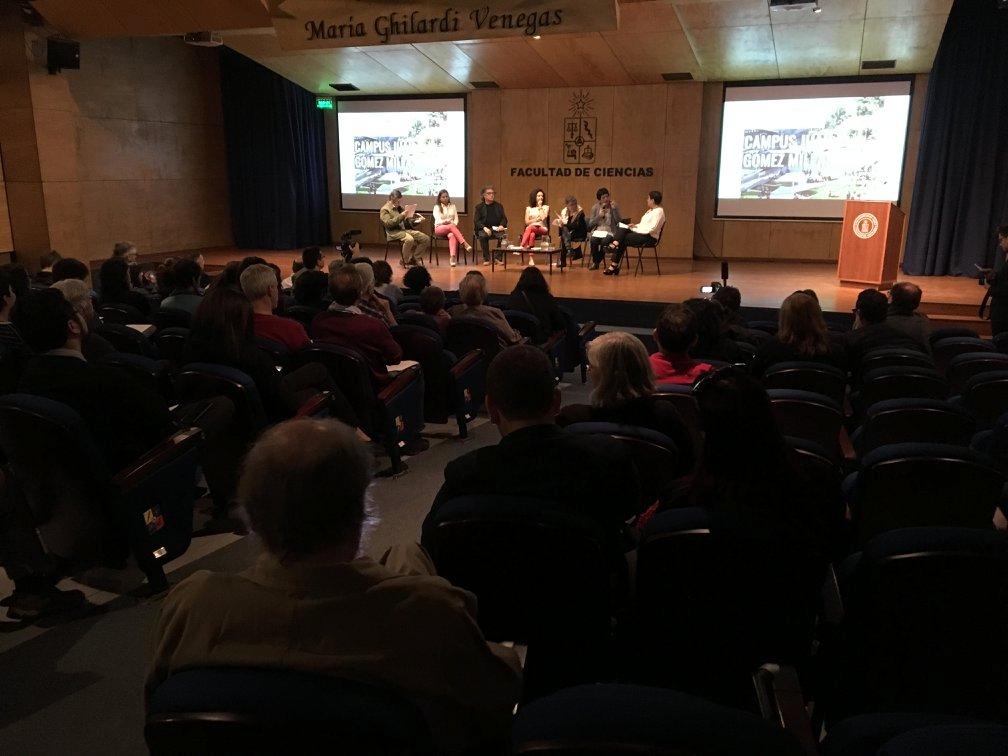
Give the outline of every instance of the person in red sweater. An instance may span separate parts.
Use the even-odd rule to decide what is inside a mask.
[[[274,270],[265,264],[255,264],[245,269],[240,276],[240,285],[245,295],[251,303],[254,315],[253,327],[256,337],[269,339],[284,345],[289,351],[296,352],[310,345],[308,334],[300,323],[292,319],[280,317],[274,314],[279,298],[279,287]]]
[[[694,359],[689,354],[689,350],[696,344],[698,336],[695,315],[682,304],[670,304],[661,314],[654,330],[653,335],[659,351],[649,356],[657,383],[691,384],[699,377],[713,368],[710,364]]]
[[[311,325],[311,335],[318,342],[330,343],[357,351],[363,356],[370,366],[373,376],[378,383],[388,382],[387,366],[400,362],[403,357],[402,349],[393,337],[388,327],[379,319],[365,314],[356,306],[363,288],[363,282],[360,272],[352,265],[343,265],[330,273],[330,293],[333,301],[329,309],[316,315]]]

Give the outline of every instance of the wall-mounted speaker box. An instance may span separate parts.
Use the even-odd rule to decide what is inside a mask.
[[[64,39],[50,38],[47,42],[47,66],[50,73],[54,74],[63,69],[80,69],[80,46],[78,42]]]

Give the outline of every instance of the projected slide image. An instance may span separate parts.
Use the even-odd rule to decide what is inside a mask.
[[[731,215],[766,215],[772,217],[841,217],[844,200],[895,201],[899,198],[910,96],[900,94],[741,100],[724,102],[722,144],[718,197],[719,213]]]
[[[465,115],[463,110],[416,110],[365,112],[340,112],[339,117],[341,191],[347,208],[377,209],[392,189],[399,189],[408,201],[419,201],[422,207],[428,207],[441,189],[446,189],[456,202],[463,201],[465,185]]]

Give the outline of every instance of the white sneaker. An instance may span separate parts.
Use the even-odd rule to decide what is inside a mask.
[[[450,258],[450,267],[456,267],[457,265],[457,261],[455,257]]]
[[[531,267],[535,267],[535,263],[534,260],[530,254],[527,266]]]

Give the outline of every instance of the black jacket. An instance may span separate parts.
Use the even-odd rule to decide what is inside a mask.
[[[29,361],[17,386],[20,392],[48,398],[68,405],[81,415],[108,463],[113,474],[159,443],[170,429],[169,411],[165,400],[158,394],[145,388],[123,371],[113,367],[93,364],[72,356],[39,355]]]
[[[832,341],[826,353],[809,356],[801,354],[793,345],[782,343],[779,339],[775,338],[760,346],[751,365],[751,373],[756,377],[762,377],[768,367],[783,362],[800,361],[830,364],[843,370],[847,370],[847,359],[845,351]]]
[[[445,480],[423,525],[423,541],[428,538],[437,510],[446,500],[465,495],[510,495],[545,499],[559,505],[560,509],[592,517],[611,538],[610,545],[614,553],[621,552],[620,536],[624,522],[638,512],[640,493],[638,477],[630,455],[622,443],[607,437],[574,435],[552,423],[520,429],[501,439],[498,444],[474,450],[450,462],[445,469]]]
[[[553,333],[565,330],[566,321],[554,297],[547,292],[538,290],[526,291],[520,291],[516,289],[510,294],[507,304],[507,309],[521,311],[535,316],[540,321],[540,329],[535,338],[535,343],[544,343]]]
[[[507,217],[501,204],[495,201],[489,204],[481,200],[477,206],[474,213],[474,227],[478,233],[483,227],[492,228],[495,226],[502,226],[507,227],[508,223]]]
[[[924,352],[923,346],[905,333],[884,321],[879,323],[870,324],[845,334],[845,344],[850,370],[856,371],[865,355],[872,350],[890,347],[906,348],[915,352]]]

